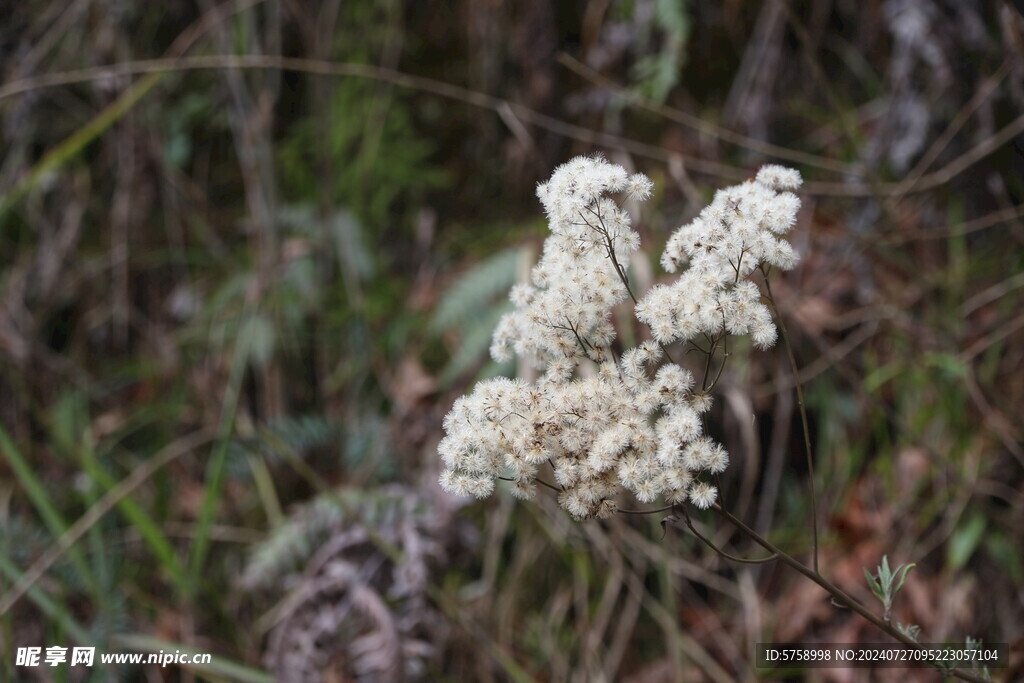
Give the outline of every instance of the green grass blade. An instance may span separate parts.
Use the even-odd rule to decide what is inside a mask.
[[[68,611],[36,585],[27,590],[27,596],[46,616],[54,622],[77,643],[81,645],[94,645],[87,629],[80,625]],[[16,584],[22,579],[22,573],[10,559],[4,554],[0,553],[0,571],[12,584]]]
[[[51,501],[47,491],[19,450],[4,429],[0,426],[0,451],[8,462],[35,508],[55,539],[59,538],[66,532],[68,525]],[[70,549],[69,554],[76,569],[92,590],[94,595],[99,595],[98,585],[93,574],[81,553],[76,549]]]
[[[45,178],[49,174],[62,166],[81,152],[84,148],[129,111],[165,77],[165,72],[145,75],[131,86],[116,100],[101,111],[87,123],[45,154],[21,181],[17,183],[8,196],[0,198],[0,218]]]
[[[186,595],[188,588],[188,583],[184,567],[177,557],[172,546],[160,528],[146,512],[132,499],[127,497],[118,501],[117,506],[122,515],[134,526],[157,559],[161,567],[179,592]],[[100,465],[90,451],[83,451],[81,461],[88,475],[96,481],[107,491],[111,490],[117,483]]]
[[[239,338],[236,347],[224,400],[216,444],[206,471],[206,486],[196,526],[196,534],[191,553],[189,565],[190,595],[195,596],[199,591],[199,586],[203,579],[203,565],[210,541],[210,533],[222,484],[241,387],[249,357],[249,349],[248,340]]]

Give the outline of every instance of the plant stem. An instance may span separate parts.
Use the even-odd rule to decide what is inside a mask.
[[[614,251],[614,244],[605,224],[602,216],[599,210],[593,209],[588,206],[587,209],[597,217],[601,227],[593,226],[581,212],[580,216],[584,223],[601,234],[604,239],[604,246],[608,256],[620,280],[624,286],[631,300],[636,304],[638,301],[630,286],[624,267],[618,261]],[[669,363],[676,364],[665,344],[658,343]]]
[[[803,433],[806,458],[807,462],[811,504],[812,539],[813,551],[813,565],[815,573],[819,570],[819,552],[817,516],[818,510],[816,495],[812,448],[810,439],[809,426],[802,386],[799,376],[799,371],[792,348],[785,322],[778,308],[771,289],[768,273],[763,266],[760,266],[764,279],[767,295],[767,299],[777,319],[780,333],[785,347],[793,376]]]
[[[777,547],[718,504],[713,504],[712,509],[741,532],[770,552],[775,554],[779,560],[817,584],[829,593],[835,601],[847,606],[869,622],[895,639],[911,647],[922,650],[926,648],[874,614],[861,603],[822,576],[817,569],[808,567]],[[983,682],[984,679],[969,672],[954,668],[948,674],[967,681]]]
[[[770,562],[778,559],[778,553],[773,553],[765,558],[743,558],[729,554],[716,546],[712,541],[701,534],[693,524],[691,519],[685,507],[680,506],[678,509],[682,512],[685,523],[692,533],[701,541],[722,557],[732,561],[749,564],[760,564]]]

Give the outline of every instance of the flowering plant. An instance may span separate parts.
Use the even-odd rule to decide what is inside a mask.
[[[440,485],[449,493],[486,497],[499,477],[510,479],[514,496],[531,499],[539,482],[557,490],[560,505],[578,520],[614,515],[623,488],[644,504],[661,496],[671,505],[689,502],[702,509],[714,504],[718,489],[708,480],[728,467],[727,450],[706,435],[701,415],[711,407],[711,390],[720,375],[711,372],[717,354],[726,355],[729,335],[750,335],[755,346],[768,349],[777,340],[776,328],[756,284],[747,278],[757,270],[791,269],[799,258],[784,237],[794,224],[801,201],[791,192],[801,185],[799,172],[774,165],[764,166],[753,180],[720,191],[697,218],[673,233],[660,260],[667,272],[682,271],[675,283],[655,286],[639,300],[631,290],[625,266],[641,242],[614,194],[645,200],[653,187],[649,179],[599,158],[578,157],[559,167],[537,191],[548,217],[551,232],[529,283],[515,286],[510,294],[515,309],[500,319],[490,352],[497,361],[517,356],[544,372],[535,383],[498,377],[478,384],[472,394],[459,398],[445,419],[439,451],[444,464]],[[611,310],[630,297],[637,318],[649,327],[653,338],[616,355]],[[673,360],[668,346],[682,342],[707,356],[701,381]],[[550,467],[555,484],[542,480],[543,467]]]
[[[670,284],[655,285],[639,299],[631,289],[624,264],[639,249],[639,238],[614,194],[645,200],[653,187],[650,180],[599,158],[578,157],[559,167],[537,190],[552,229],[529,284],[515,285],[510,295],[515,308],[498,322],[490,352],[497,361],[515,356],[543,371],[535,382],[500,377],[479,383],[471,394],[457,399],[444,421],[445,436],[438,447],[444,466],[439,482],[448,493],[486,497],[493,492],[496,478],[509,480],[516,497],[532,498],[539,483],[556,491],[560,505],[578,520],[613,516],[623,489],[645,504],[663,496],[668,506],[646,512],[673,509],[698,539],[727,559],[744,563],[782,562],[828,591],[835,605],[846,606],[901,643],[928,652],[917,640],[919,627],[891,623],[889,612],[910,564],[891,572],[884,557],[876,579],[865,571],[871,591],[884,603],[882,619],[821,574],[818,561],[817,510],[808,422],[794,356],[782,320],[778,320],[792,371],[801,415],[810,486],[812,566],[790,556],[716,502],[718,490],[712,482],[730,463],[726,450],[707,435],[704,416],[712,404],[711,393],[722,373],[730,336],[749,335],[755,348],[769,349],[778,338],[769,275],[772,269],[791,270],[799,258],[784,237],[794,225],[801,200],[793,193],[802,183],[799,172],[776,165],[763,166],[752,180],[719,191],[698,217],[672,234],[660,259],[665,271],[681,274]],[[723,519],[771,554],[753,560],[728,554],[699,532],[687,513],[686,502],[702,509],[711,508]],[[611,310],[631,298],[637,319],[649,327],[652,338],[617,354]],[[700,381],[673,359],[670,348],[681,344],[706,356]],[[973,672],[932,663],[946,673],[970,681],[986,680]],[[756,271],[762,273],[765,293],[750,278]],[[555,483],[544,480],[549,467]],[[674,513],[662,523],[678,520]]]

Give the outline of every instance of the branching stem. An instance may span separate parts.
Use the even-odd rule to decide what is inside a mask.
[[[533,477],[533,481],[542,485],[558,493],[562,493],[562,489],[538,477]],[[513,478],[500,476],[496,478],[502,481],[513,482],[517,481]]]
[[[586,209],[595,215],[601,227],[593,226],[581,212],[580,218],[589,226],[600,234],[604,239],[604,245],[608,256],[612,263],[619,278],[626,290],[631,300],[637,305],[638,301],[630,286],[624,267],[619,262],[615,254],[613,241],[608,231],[603,218],[599,210],[587,206]],[[658,342],[667,360],[671,363],[676,364],[670,353],[665,345]]]
[[[744,558],[732,555],[718,548],[712,541],[701,534],[693,524],[691,519],[685,507],[679,506],[677,509],[681,511],[686,525],[697,538],[719,555],[729,560],[741,563],[754,564],[758,564],[767,563],[778,559],[778,554],[774,553],[765,558]]]
[[[861,603],[822,576],[816,568],[810,568],[777,547],[718,504],[713,504],[712,509],[741,532],[770,552],[776,555],[777,559],[817,584],[831,595],[834,603],[851,609],[878,628],[897,640],[911,647],[923,650],[926,648],[877,616]],[[986,679],[961,669],[951,669],[948,674],[967,681],[981,682]]]
[[[644,510],[618,509],[617,512],[625,514],[640,515],[649,515],[672,510],[676,506],[672,505],[662,507],[648,510]]]

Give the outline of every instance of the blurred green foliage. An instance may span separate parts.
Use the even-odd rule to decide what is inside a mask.
[[[415,131],[406,106],[396,94],[380,92],[380,86],[370,81],[347,80],[335,87],[325,115],[328,122],[325,140],[323,122],[311,118],[298,120],[278,147],[278,157],[284,192],[296,200],[315,200],[318,183],[326,182],[333,201],[350,211],[366,225],[384,226],[403,219],[399,199],[414,205],[428,191],[445,187],[448,183],[444,172],[429,162],[436,151],[430,141]],[[387,231],[394,234],[394,226]]]

